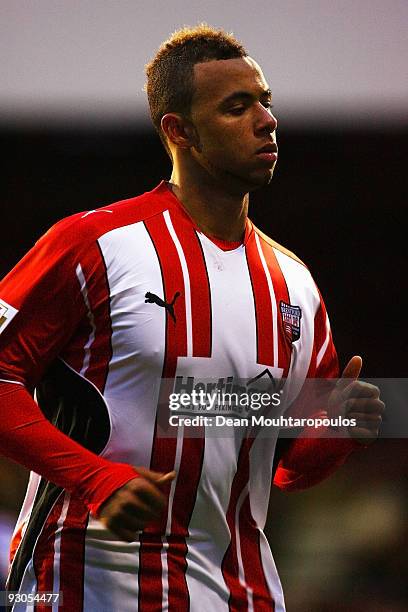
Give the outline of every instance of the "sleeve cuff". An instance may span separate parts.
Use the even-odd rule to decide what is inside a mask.
[[[92,473],[92,483],[87,482],[87,479],[83,480],[74,491],[84,502],[93,516],[98,517],[101,506],[103,505],[112,494],[131,480],[139,476],[138,472],[131,465],[109,462],[110,466],[105,465],[99,469],[97,473]]]

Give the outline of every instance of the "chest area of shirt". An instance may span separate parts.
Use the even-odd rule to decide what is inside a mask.
[[[177,360],[177,366],[187,373],[195,368],[207,371],[208,360],[218,364],[224,375],[252,376],[263,365],[283,369],[290,359],[291,343],[285,336],[280,303],[287,295],[278,295],[279,287],[269,268],[258,254],[242,247],[225,253],[204,237],[194,236],[190,243],[184,242],[171,233],[163,240],[165,226],[155,233],[147,224],[142,223],[130,228],[124,228],[114,236],[100,242],[105,261],[110,292],[110,307],[113,345],[115,349],[144,359],[146,365],[160,367],[164,360]]]

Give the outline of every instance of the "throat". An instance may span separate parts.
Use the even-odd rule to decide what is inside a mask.
[[[241,198],[232,200],[223,194],[207,194],[204,189],[190,189],[183,188],[173,183],[167,183],[168,187],[173,193],[196,227],[213,241],[226,251],[235,248],[243,243],[248,209],[248,194]]]

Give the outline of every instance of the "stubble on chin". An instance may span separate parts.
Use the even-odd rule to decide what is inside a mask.
[[[272,180],[274,172],[274,168],[269,172],[267,173],[263,176],[259,176],[251,177],[252,189],[250,190],[254,190],[259,189],[268,185]]]
[[[212,179],[225,189],[234,193],[243,195],[246,193],[259,189],[268,185],[272,181],[275,166],[269,171],[262,175],[258,174],[252,174],[249,172],[239,172],[219,166],[210,161],[206,155],[201,152],[200,159],[200,164]]]

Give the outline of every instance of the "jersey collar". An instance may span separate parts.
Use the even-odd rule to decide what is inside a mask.
[[[162,180],[158,186],[153,190],[157,193],[164,196],[168,202],[178,209],[182,214],[198,232],[206,236],[212,241],[212,237],[206,234],[199,228],[182,203],[173,192],[168,181]],[[244,238],[241,244],[245,247],[253,232],[253,224],[249,218],[246,219]],[[226,243],[229,241],[221,241]],[[218,243],[214,241],[216,245]]]

